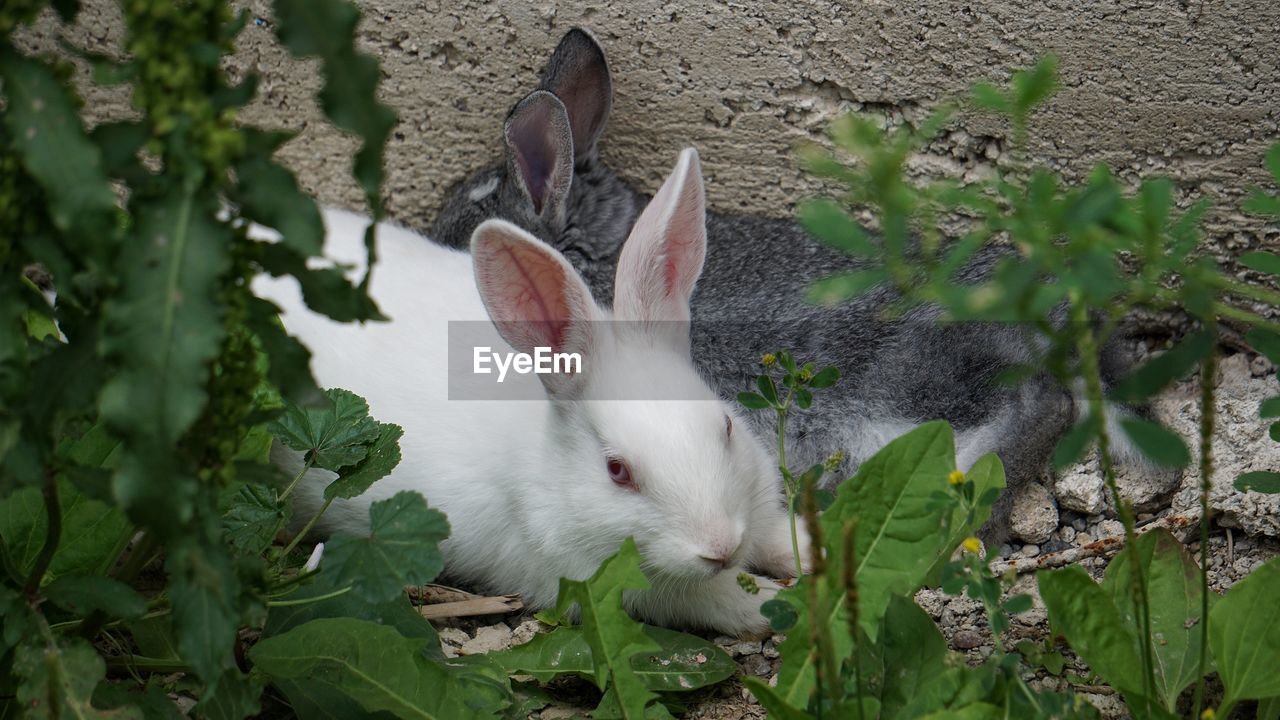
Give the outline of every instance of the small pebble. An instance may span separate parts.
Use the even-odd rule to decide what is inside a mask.
[[[1040,549],[1038,545],[1032,544],[1028,544],[1023,546],[1020,553],[1022,557],[1030,558],[1038,556],[1040,553]]]
[[[761,652],[762,656],[768,659],[774,659],[779,658],[780,654],[773,640],[769,639],[763,643]]]
[[[760,654],[745,656],[739,663],[745,674],[757,677],[766,677],[772,672],[772,663]]]
[[[999,549],[999,557],[1002,559],[1006,559],[1013,555],[1014,550],[1011,545],[1006,543],[1001,545]]]
[[[971,630],[961,630],[956,632],[952,639],[952,644],[956,649],[963,650],[967,650],[977,647],[982,644],[982,638],[978,633]]]
[[[496,624],[489,626],[485,626],[478,629],[474,638],[464,643],[459,649],[459,654],[464,655],[480,654],[504,650],[510,647],[512,643],[512,630],[504,624]]]
[[[1059,529],[1059,536],[1062,542],[1067,543],[1071,543],[1075,540],[1076,531],[1072,526],[1068,525],[1069,526],[1064,526]]]

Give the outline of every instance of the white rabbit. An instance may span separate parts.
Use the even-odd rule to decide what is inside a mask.
[[[320,523],[321,531],[367,532],[368,504],[406,489],[420,492],[449,518],[453,533],[442,547],[449,577],[493,593],[520,593],[529,608],[554,604],[560,576],[584,580],[629,536],[635,537],[653,588],[627,596],[631,613],[656,624],[710,628],[730,634],[756,634],[767,627],[759,606],[776,592],[777,585],[761,578],[762,593],[750,596],[735,579],[747,567],[777,578],[794,575],[794,557],[775,465],[734,408],[722,401],[692,367],[689,342],[689,301],[703,264],[706,243],[704,197],[697,153],[690,148],[638,219],[619,257],[613,311],[597,306],[580,276],[558,252],[506,221],[486,221],[474,231],[470,254],[436,245],[409,231],[385,224],[378,229],[379,256],[370,291],[390,323],[338,324],[307,310],[293,281],[257,280],[255,291],[282,306],[285,326],[311,349],[313,368],[320,385],[347,388],[368,399],[373,417],[403,426],[402,461],[393,473],[356,500],[335,502]],[[583,373],[506,376],[504,391],[532,393],[538,400],[449,400],[448,355],[449,321],[492,319],[508,346],[493,349],[533,354],[536,347],[581,354]],[[368,220],[343,211],[325,211],[327,256],[359,267],[364,256],[362,237]],[[306,518],[318,508],[331,473],[313,470],[297,492],[298,516]],[[277,446],[276,461],[300,467],[298,454]]]

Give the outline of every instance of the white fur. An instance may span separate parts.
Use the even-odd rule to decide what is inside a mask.
[[[418,491],[448,516],[453,531],[442,547],[448,575],[489,593],[520,593],[529,608],[545,607],[555,602],[559,578],[585,579],[629,536],[635,536],[653,589],[628,596],[631,612],[654,623],[711,628],[731,634],[758,633],[767,627],[758,607],[776,591],[766,580],[760,595],[748,595],[735,583],[746,564],[779,578],[790,574],[793,566],[787,522],[772,462],[745,422],[696,373],[689,358],[687,335],[680,344],[642,323],[593,323],[584,362],[593,369],[573,386],[573,396],[559,396],[551,384],[543,401],[449,401],[447,391],[446,340],[449,320],[488,320],[485,305],[475,284],[472,255],[438,246],[409,231],[384,223],[377,228],[379,261],[369,290],[390,323],[339,324],[306,310],[294,281],[258,278],[253,289],[282,307],[285,326],[313,351],[313,370],[322,386],[345,387],[368,399],[374,418],[403,426],[402,461],[393,473],[356,500],[335,502],[320,523],[322,532],[367,532],[368,504],[404,490]],[[326,210],[326,255],[361,268],[366,218],[338,210]],[[304,520],[319,507],[331,473],[314,470],[298,489],[296,516]],[[489,221],[476,230],[476,244],[483,233],[536,244],[557,263],[560,254],[503,221]],[[641,491],[618,488],[607,475],[606,453],[628,459]],[[700,183],[694,151],[686,150],[676,173]],[[623,400],[655,387],[680,400]],[[277,447],[272,458],[296,469],[301,461],[296,453]],[[696,193],[665,193],[674,202],[697,201],[700,215],[701,189]],[[730,549],[733,557],[727,570],[705,559]],[[647,245],[633,248],[663,265],[664,253]],[[629,242],[663,242],[639,227]],[[541,385],[533,375],[512,375],[505,382]],[[725,436],[725,415],[734,418],[732,435]],[[612,315],[590,302],[600,319]],[[669,272],[662,268],[637,268],[634,272]]]

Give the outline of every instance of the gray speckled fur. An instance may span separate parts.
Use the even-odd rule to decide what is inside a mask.
[[[841,449],[848,454],[850,470],[889,440],[920,422],[941,417],[954,425],[962,467],[995,450],[1005,465],[1010,487],[1039,476],[1058,438],[1071,424],[1076,413],[1070,392],[1045,375],[1011,386],[998,382],[1001,371],[1032,358],[1027,334],[1019,327],[985,324],[935,323],[936,311],[924,307],[893,323],[880,320],[892,293],[882,290],[830,309],[805,302],[805,290],[813,280],[856,265],[849,257],[816,242],[792,220],[710,212],[708,216],[708,249],[705,268],[692,302],[694,360],[727,396],[747,388],[760,369],[759,358],[767,352],[788,348],[800,359],[840,368],[842,380],[822,393],[810,411],[794,413],[787,422],[792,464],[803,467]],[[573,144],[580,147],[562,217],[536,215],[512,163],[483,170],[458,184],[430,233],[435,242],[464,248],[475,226],[492,216],[514,221],[561,251],[581,271],[596,297],[611,297],[617,253],[647,197],[635,192],[599,160],[594,148],[609,107],[588,107],[591,98],[564,88],[584,82],[606,97],[611,91],[603,51],[586,32],[574,30],[565,35],[548,66],[539,89],[574,99],[565,102],[567,116],[589,112],[600,116],[596,126],[576,127]],[[1004,494],[984,535],[998,541],[1006,536],[1010,493]],[[985,274],[1001,251],[988,249],[962,273],[972,280]],[[772,434],[772,414],[752,413],[760,432]]]

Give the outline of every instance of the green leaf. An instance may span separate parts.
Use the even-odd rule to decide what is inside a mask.
[[[335,267],[312,268],[308,266],[306,256],[300,255],[282,243],[258,242],[259,259],[264,270],[276,277],[288,275],[297,279],[307,306],[314,311],[340,322],[349,322],[361,320],[386,320],[375,303],[362,288],[352,284],[346,275],[343,268]]]
[[[143,598],[129,586],[112,578],[96,575],[62,575],[47,585],[42,591],[56,606],[82,617],[99,610],[112,619],[137,619],[146,612],[146,604]]]
[[[331,389],[324,392],[330,403],[327,407],[314,408],[289,405],[283,415],[268,426],[271,432],[290,448],[307,453],[309,457],[314,457],[314,465],[335,472],[344,467],[358,463],[366,457],[370,445],[378,440],[380,435],[379,424],[369,416],[369,409],[365,400],[352,392],[340,389]]]
[[[403,637],[422,640],[422,653],[428,658],[442,660],[444,656],[434,627],[413,606],[404,592],[389,602],[373,604],[364,601],[350,592],[309,603],[274,607],[270,608],[262,633],[267,637],[281,634],[315,619],[346,617],[370,621],[393,628]],[[346,585],[337,581],[336,573],[322,568],[317,578],[283,598],[291,601],[311,599],[332,594]]]
[[[863,294],[888,280],[888,272],[882,268],[876,269],[847,271],[823,278],[812,283],[807,294],[808,301],[815,304],[826,305],[834,305]]]
[[[1074,566],[1054,571],[1043,571],[1037,574],[1040,591],[1053,626],[1063,634],[1080,657],[1109,684],[1127,695],[1142,696],[1144,686],[1137,636],[1115,605],[1109,592],[1098,586],[1083,568]]]
[[[319,57],[325,81],[319,96],[324,113],[335,125],[360,137],[363,142],[355,157],[353,173],[376,217],[382,212],[379,190],[383,177],[383,151],[386,140],[397,121],[395,111],[378,101],[376,90],[380,76],[378,61],[374,57],[356,52],[354,44],[359,14],[353,4],[339,0],[275,0],[276,35],[295,57]]]
[[[1271,418],[1280,417],[1280,396],[1267,398],[1262,401],[1259,406],[1259,415],[1263,418]]]
[[[113,710],[102,710],[92,706],[91,697],[94,689],[105,676],[105,663],[91,645],[79,638],[70,638],[55,646],[46,646],[41,640],[19,647],[14,654],[13,671],[21,681],[17,689],[17,700],[26,709],[25,718],[106,718],[142,720],[142,712],[135,708],[124,708]]]
[[[1276,696],[1259,700],[1258,705],[1258,711],[1256,720],[1280,720],[1280,696]]]
[[[849,216],[838,202],[825,198],[807,200],[801,203],[798,209],[798,218],[801,225],[813,236],[828,246],[857,257],[875,257],[878,253],[871,243],[865,230],[854,219]]]
[[[256,717],[261,709],[260,702],[266,682],[259,676],[248,676],[236,669],[227,670],[216,682],[207,684],[198,704],[193,709],[194,716],[211,720],[243,720],[249,717]]]
[[[656,651],[634,654],[629,659],[632,670],[648,689],[658,692],[679,692],[715,684],[733,675],[737,666],[726,652],[704,639],[684,633],[652,626],[644,626],[643,631],[658,647]],[[594,670],[592,651],[580,627],[567,626],[534,637],[530,642],[499,653],[490,653],[485,656],[510,673],[526,674],[544,682],[566,674],[592,677]]]
[[[752,676],[743,677],[743,683],[773,720],[811,720],[814,716],[802,710],[795,708],[772,687],[760,678]]]
[[[118,509],[87,497],[66,481],[59,480],[59,503],[62,516],[62,532],[57,550],[46,574],[46,579],[53,579],[63,575],[86,575],[105,574],[114,560],[115,551],[123,540],[133,532],[126,518]],[[29,487],[15,492],[0,502],[0,533],[16,565],[24,572],[30,572],[44,544],[47,530],[47,517],[44,500],[39,488]]]
[[[856,516],[855,545],[855,572],[858,585],[859,625],[875,643],[891,596],[912,594],[922,585],[932,568],[955,548],[953,537],[971,533],[970,526],[953,527],[950,533],[939,532],[953,513],[953,508],[936,505],[931,496],[948,485],[948,474],[956,468],[953,433],[944,421],[924,423],[889,444],[861,465],[856,476],[840,484],[835,502],[822,516],[828,563],[835,569],[845,564],[841,539],[844,525]],[[812,618],[802,612],[780,649],[784,659],[777,686],[778,695],[789,704],[803,707],[814,686],[814,670],[808,641]],[[827,594],[832,615],[815,620],[831,627],[845,627],[844,590],[830,577],[819,584],[819,592]],[[793,588],[780,592],[778,597],[798,607],[806,606],[807,585],[815,578],[805,577]],[[852,652],[852,640],[845,631],[833,633],[834,652],[842,660]],[[989,472],[996,483],[998,463],[988,459],[983,472]]]
[[[638,720],[646,715],[645,707],[658,698],[632,670],[631,657],[637,654],[660,649],[657,643],[646,635],[641,624],[632,619],[623,611],[622,598],[624,590],[640,590],[649,588],[649,583],[640,569],[641,559],[633,539],[628,537],[617,554],[605,561],[591,578],[583,582],[562,578],[556,608],[564,613],[576,602],[581,611],[582,631],[595,661],[592,679],[600,690],[612,693],[620,716],[632,720]]]
[[[211,683],[234,666],[234,650],[241,611],[240,582],[227,547],[222,543],[218,526],[205,527],[206,523],[197,520],[190,533],[171,541],[166,550],[165,567],[169,575],[168,589],[172,604],[172,622],[181,656],[206,683]]]
[[[338,693],[353,701],[367,713],[386,712],[397,718],[447,719],[491,716],[498,708],[474,708],[469,706],[455,676],[442,665],[426,658],[422,652],[423,640],[404,638],[395,629],[372,622],[350,618],[323,618],[310,621],[281,634],[261,640],[248,653],[256,668],[275,681],[289,681],[288,685],[302,690],[311,687]]]
[[[1011,107],[1010,101],[1003,91],[991,84],[986,82],[974,85],[971,90],[972,101],[979,107],[1000,113],[1008,113]]]
[[[884,615],[881,639],[884,665],[887,669],[880,697],[882,705],[882,717],[893,718],[904,708],[911,706],[925,711],[940,706],[955,689],[940,681],[945,671],[950,668],[946,643],[934,621],[911,600],[894,595],[890,599]]]
[[[1015,73],[1012,80],[1013,100],[1016,110],[1025,114],[1051,96],[1056,91],[1057,77],[1057,58],[1051,54],[1040,59],[1030,70],[1022,70]]]
[[[397,425],[386,423],[378,423],[378,435],[369,448],[366,457],[355,465],[342,468],[339,472],[339,477],[328,485],[324,491],[324,499],[343,498],[350,499],[362,494],[376,481],[390,474],[402,459],[398,442],[404,431]]]
[[[1183,439],[1171,431],[1154,422],[1139,418],[1126,418],[1121,420],[1121,426],[1127,435],[1144,455],[1159,465],[1176,468],[1185,467],[1190,461],[1189,451]]]
[[[1280,274],[1280,256],[1270,252],[1262,251],[1246,252],[1238,258],[1239,263],[1251,269],[1270,274]]]
[[[764,409],[772,407],[771,403],[765,398],[757,394],[748,392],[740,392],[737,396],[738,403],[748,409]]]
[[[49,66],[36,60],[24,57],[6,47],[0,51],[0,78],[3,82],[7,105],[3,115],[13,147],[19,154],[26,170],[43,188],[50,215],[56,227],[65,233],[78,229],[99,233],[101,226],[115,209],[115,197],[103,169],[102,159],[97,147],[86,137],[73,99]],[[102,251],[86,241],[80,249]]]
[[[279,308],[267,301],[254,297],[249,299],[249,308],[245,323],[258,339],[268,359],[267,377],[287,401],[299,406],[314,406],[322,403],[323,399],[310,368],[311,353],[302,343],[286,332],[278,317]]]
[[[240,204],[243,214],[258,224],[275,229],[281,234],[281,242],[303,256],[316,256],[322,253],[325,234],[324,224],[314,199],[300,190],[292,173],[270,159],[270,151],[267,147],[257,151],[251,146],[267,140],[261,131],[247,130],[249,151],[235,167],[237,182],[234,200]]]
[[[104,386],[100,401],[101,415],[113,432],[125,440],[124,452],[112,484],[117,498],[131,516],[166,533],[179,531],[191,518],[196,479],[174,456],[174,448],[205,407],[209,364],[218,353],[224,334],[221,305],[216,298],[220,278],[229,267],[230,231],[214,219],[213,197],[197,196],[195,188],[173,187],[167,196],[135,208],[135,233],[116,261],[121,291],[105,309],[109,332],[102,345],[121,368]]]
[[[1270,494],[1280,493],[1280,473],[1263,471],[1257,471],[1239,475],[1234,482],[1234,487],[1241,492],[1256,492]]]
[[[810,382],[810,387],[817,389],[821,389],[829,387],[835,384],[838,380],[840,376],[838,368],[832,367],[826,367],[817,373]]]
[[[1109,593],[1113,604],[1129,627],[1137,628],[1137,621],[1133,614],[1132,589],[1132,558],[1136,555],[1147,585],[1158,698],[1171,713],[1181,692],[1197,678],[1201,633],[1201,588],[1198,567],[1181,544],[1167,530],[1161,529],[1140,536],[1135,546],[1123,550],[1108,566],[1102,588]]]
[[[449,525],[443,513],[427,507],[426,500],[417,492],[403,491],[386,500],[372,503],[369,510],[371,533],[366,539],[337,534],[327,545],[323,565],[327,572],[334,571],[337,584],[354,586],[351,593],[367,602],[379,604],[388,602],[403,594],[404,586],[424,584],[434,579],[444,567],[438,546],[449,534]]]
[[[764,398],[770,404],[776,404],[778,399],[774,382],[771,376],[767,375],[762,375],[757,377],[757,385],[760,391],[760,396]]]
[[[1213,332],[1201,331],[1187,336],[1182,342],[1153,359],[1123,378],[1111,391],[1111,397],[1121,402],[1133,402],[1146,400],[1172,383],[1185,377],[1215,348],[1215,338]]]
[[[251,554],[259,554],[274,542],[276,529],[288,519],[288,507],[278,500],[275,488],[264,484],[247,483],[235,489],[231,495],[222,516],[222,526],[226,539],[234,549]]]
[[[1256,328],[1249,331],[1246,338],[1251,346],[1260,352],[1274,364],[1280,364],[1280,334],[1261,328]]]
[[[1210,644],[1219,674],[1225,687],[1224,706],[1239,700],[1266,698],[1280,695],[1280,616],[1274,612],[1275,599],[1280,596],[1280,558],[1273,558],[1236,583],[1211,611],[1209,628]]]

